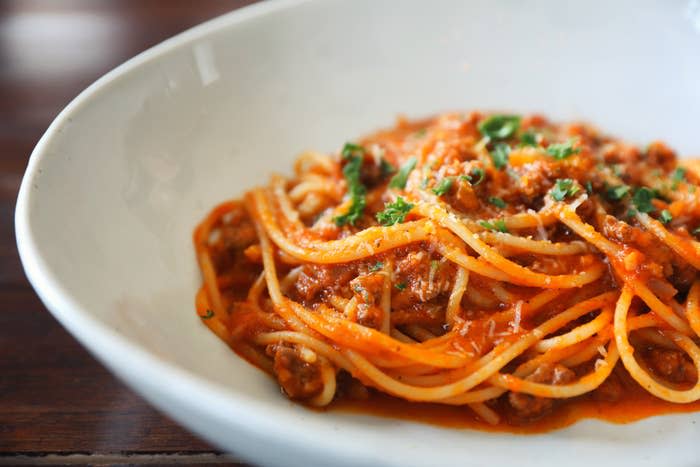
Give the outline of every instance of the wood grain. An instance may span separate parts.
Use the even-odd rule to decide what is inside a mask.
[[[30,287],[21,268],[15,244],[13,217],[17,191],[31,150],[56,114],[87,85],[123,61],[173,35],[199,23],[252,2],[243,0],[113,0],[2,0],[0,7],[0,331],[0,463],[62,463],[69,458],[45,456],[49,454],[81,454],[76,463],[105,463],[99,460],[111,459],[110,463],[154,463],[161,454],[163,463],[218,463],[229,460],[216,454],[214,449],[153,409],[113,377],[84,350],[49,314]],[[192,455],[205,452],[204,458]]]

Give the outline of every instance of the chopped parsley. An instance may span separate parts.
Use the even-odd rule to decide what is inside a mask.
[[[551,193],[552,198],[558,201],[563,201],[567,197],[575,195],[579,191],[579,187],[575,185],[574,180],[570,179],[558,179]]]
[[[515,115],[494,115],[478,123],[478,128],[481,134],[486,137],[493,140],[501,140],[509,138],[518,130],[520,123],[520,117]]]
[[[587,181],[585,185],[586,190],[588,194],[593,194],[593,189],[591,181]]]
[[[414,136],[417,138],[421,138],[425,136],[427,132],[427,130],[426,128],[422,128],[414,133]]]
[[[383,211],[376,214],[377,219],[383,226],[390,226],[395,224],[404,222],[406,216],[415,205],[406,202],[402,197],[398,197],[394,203],[386,203]]]
[[[540,146],[537,140],[538,136],[535,132],[529,130],[521,134],[520,139],[521,142],[520,145],[522,147],[530,146],[535,147]]]
[[[607,198],[614,201],[620,200],[630,192],[630,187],[626,185],[619,185],[621,186],[611,187],[607,189],[606,194]]]
[[[382,157],[380,160],[380,172],[383,178],[385,178],[392,174],[396,172],[396,168],[389,162],[384,158]]]
[[[389,188],[397,188],[401,189],[405,188],[409,174],[415,168],[417,161],[416,157],[412,157],[407,160],[399,170],[397,174],[392,178],[389,184]]]
[[[347,142],[342,149],[341,154],[343,159],[348,160],[352,157],[356,156],[361,157],[365,154],[365,150],[362,146]]]
[[[351,204],[346,213],[342,215],[338,216],[333,219],[337,226],[341,227],[348,224],[354,225],[357,220],[362,217],[366,204],[365,193],[366,195],[366,189],[360,181],[360,170],[362,165],[363,157],[356,155],[351,155],[349,161],[344,167],[343,172],[348,185],[348,190],[351,200]]]
[[[663,224],[668,224],[673,218],[669,210],[665,209],[663,210],[662,210],[660,214],[659,219]]]
[[[450,191],[453,185],[454,181],[454,177],[444,177],[436,187],[432,189],[433,193],[438,196],[442,196]]]
[[[671,173],[671,178],[673,182],[672,187],[673,190],[677,189],[680,182],[684,182],[685,181],[686,169],[682,167],[678,167]]]
[[[430,268],[433,273],[437,271],[439,268],[439,264],[440,264],[438,260],[431,260],[430,264]]]
[[[377,261],[377,262],[369,267],[369,271],[371,272],[375,272],[381,270],[383,267],[384,266],[383,262],[379,261]]]
[[[498,197],[489,197],[488,200],[489,203],[497,207],[502,209],[506,207],[507,206],[506,202],[502,199]]]
[[[574,148],[573,146],[577,140],[574,139],[570,139],[564,143],[559,143],[551,144],[547,147],[546,152],[556,160],[562,160],[572,155],[580,152],[580,148]]]
[[[642,187],[637,189],[632,197],[632,201],[635,207],[639,212],[648,213],[656,210],[651,202],[654,197],[654,193],[650,188]]]
[[[510,146],[504,143],[498,143],[490,153],[491,158],[494,166],[499,170],[503,168],[507,165],[510,151]]]
[[[397,290],[402,291],[405,289],[406,289],[407,285],[405,282],[401,282],[394,285],[394,286]]]
[[[203,315],[199,315],[201,319],[208,319],[212,318],[215,314],[211,309],[207,309],[205,314]]]
[[[360,285],[359,284],[354,286],[353,287],[353,291],[363,299],[361,300],[365,303],[369,303],[371,300],[369,292],[364,288]]]
[[[485,221],[479,221],[479,225],[487,229],[492,231],[496,231],[504,233],[508,233],[509,232],[506,225],[505,221],[503,219],[499,219],[493,222]]]
[[[466,180],[466,181],[470,182],[472,186],[478,185],[484,180],[485,174],[484,170],[478,167],[474,167],[469,173],[470,174],[460,176],[460,179]],[[476,177],[476,181],[474,180]]]

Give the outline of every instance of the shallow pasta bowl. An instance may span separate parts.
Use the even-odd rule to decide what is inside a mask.
[[[18,245],[26,273],[47,307],[98,359],[159,408],[210,441],[249,460],[272,465],[499,465],[517,460],[520,465],[694,465],[698,458],[699,415],[661,416],[625,426],[589,420],[547,435],[519,436],[450,429],[365,415],[311,411],[287,401],[269,378],[240,359],[200,323],[192,305],[200,279],[191,242],[192,228],[216,202],[235,197],[291,162],[304,149],[334,150],[346,140],[391,122],[397,112],[417,116],[453,109],[483,108],[540,111],[557,119],[587,119],[618,135],[643,143],[652,138],[666,139],[683,154],[700,153],[696,129],[700,116],[698,3],[616,2],[569,2],[337,1],[280,1],[247,8],[192,29],[136,57],[100,79],[79,96],[54,121],[33,152],[15,210]]]

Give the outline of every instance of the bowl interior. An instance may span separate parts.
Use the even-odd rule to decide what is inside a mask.
[[[550,435],[521,438],[442,429],[363,416],[313,413],[290,404],[267,378],[236,356],[198,321],[192,304],[200,280],[191,243],[192,229],[211,207],[265,181],[272,171],[289,172],[294,155],[305,149],[332,150],[365,132],[391,124],[398,112],[417,117],[455,109],[500,109],[518,112],[541,112],[555,119],[586,119],[610,133],[641,143],[663,138],[684,155],[700,154],[697,126],[700,116],[698,15],[692,4],[648,2],[460,1],[329,1],[321,2],[283,2],[267,4],[223,17],[167,42],[108,75],[71,104],[54,123],[32,157],[18,205],[18,231],[23,260],[34,260],[29,276],[49,306],[84,343],[153,400],[167,391],[180,402],[161,403],[183,421],[185,409],[199,394],[177,394],[177,380],[144,378],[164,363],[205,384],[223,390],[224,398],[198,407],[199,422],[189,423],[214,441],[248,455],[247,448],[225,431],[242,423],[225,414],[240,414],[241,405],[268,407],[266,414],[308,428],[288,435],[288,444],[312,441],[330,430],[344,435],[328,444],[349,451],[375,462],[412,464],[431,459],[437,447],[445,459],[471,452],[474,460],[512,457],[536,443],[559,443],[560,447],[597,445],[596,457],[622,458],[622,449],[641,444],[653,459],[680,455],[673,448],[689,443],[688,429],[698,416],[659,418],[624,427],[589,421]],[[100,352],[100,340],[78,329],[76,323],[88,319],[125,340],[120,343],[147,352],[151,368],[123,360],[123,355]],[[563,450],[553,456],[577,465]],[[507,439],[510,451],[492,450]],[[520,461],[526,465],[542,459],[523,456]],[[129,376],[130,364],[141,373]]]

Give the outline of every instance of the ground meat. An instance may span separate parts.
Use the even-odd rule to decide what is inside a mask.
[[[383,314],[383,311],[377,306],[380,302],[385,280],[383,274],[374,273],[359,276],[350,282],[351,289],[358,303],[357,314],[357,322],[365,326],[375,328],[380,328]]]
[[[553,399],[532,396],[528,394],[511,392],[508,395],[508,401],[514,410],[517,417],[524,420],[531,420],[539,418],[549,412],[553,406]],[[532,374],[525,379],[528,381],[557,385],[569,383],[575,379],[575,373],[562,365],[545,363],[540,365]]]
[[[600,154],[603,159],[625,183],[633,185],[643,185],[645,176],[648,175],[650,169],[649,164],[644,163],[643,158],[644,157],[639,148],[620,142],[608,142],[602,149]]]
[[[370,189],[376,186],[385,178],[382,172],[380,167],[374,160],[371,156],[366,156],[363,163],[362,168],[360,172],[361,176],[360,179],[361,183],[366,187]]]
[[[450,204],[463,212],[469,212],[478,209],[480,205],[479,200],[473,188],[468,182],[459,179],[456,189],[450,199]]]
[[[209,244],[215,268],[220,274],[230,270],[242,269],[246,269],[250,267],[250,262],[244,253],[246,249],[257,242],[257,237],[255,229],[251,219],[243,209],[237,209],[232,212],[228,223],[223,223],[215,228],[209,238]]]
[[[655,141],[648,145],[646,153],[647,164],[652,167],[659,167],[665,172],[669,172],[675,168],[677,160],[675,152],[663,143],[658,141]]]
[[[601,385],[592,392],[592,396],[596,401],[613,402],[620,400],[624,393],[624,388],[618,376],[614,372],[605,379]]]
[[[456,272],[454,266],[450,263],[432,259],[428,252],[420,250],[410,252],[396,263],[396,283],[402,285],[403,290],[398,291],[392,299],[393,308],[399,309],[404,308],[416,303],[427,302],[452,289],[454,277]]]
[[[473,137],[459,137],[446,139],[435,142],[432,152],[436,159],[440,161],[443,166],[448,166],[456,162],[472,161],[479,158],[473,147],[475,142]]]
[[[687,290],[696,277],[696,270],[688,263],[675,253],[665,244],[652,234],[637,227],[632,226],[611,216],[607,215],[602,223],[601,233],[609,239],[625,245],[633,246],[655,265],[644,261],[644,269],[654,276],[668,278],[675,287],[680,290]]]
[[[225,225],[220,228],[221,241],[224,246],[228,248],[244,249],[258,240],[255,229],[251,222],[242,222],[237,225]]]
[[[368,399],[370,395],[368,389],[358,380],[353,377],[350,373],[342,369],[338,371],[336,378],[337,382],[337,387],[335,397],[337,399],[348,398],[351,400],[359,400],[363,401]]]
[[[358,303],[372,304],[377,303],[380,299],[385,280],[385,275],[378,273],[362,274],[350,281],[350,286],[357,299]]]
[[[353,264],[325,265],[318,265],[310,264],[304,266],[295,284],[295,288],[299,299],[307,303],[311,301],[315,298],[323,291],[337,292],[341,288],[345,286],[357,273],[357,266]]]
[[[556,178],[554,172],[554,165],[550,161],[540,160],[535,161],[524,165],[519,171],[519,184],[520,190],[525,197],[532,198],[544,195],[553,185]]]
[[[544,197],[559,179],[569,179],[578,180],[582,186],[591,174],[592,159],[584,158],[573,158],[565,164],[552,158],[544,158],[534,148],[522,148],[518,149],[525,158],[534,157],[532,161],[524,163],[512,169],[509,177],[515,178],[515,182],[504,182],[502,196],[509,206],[517,206],[521,209],[530,209],[539,210],[542,206]]]
[[[303,400],[309,399],[320,393],[323,388],[323,383],[320,370],[317,364],[308,362],[303,358],[297,348],[283,345],[273,345],[267,347],[267,354],[274,356],[273,371],[277,379],[285,394],[292,399]]]
[[[637,147],[620,142],[611,142],[604,146],[601,151],[601,156],[606,164],[635,164],[639,162],[641,158],[641,153]]]
[[[662,378],[674,383],[694,383],[697,379],[697,370],[688,358],[686,358],[683,352],[676,350],[654,348],[647,353],[647,361],[653,371]]]

